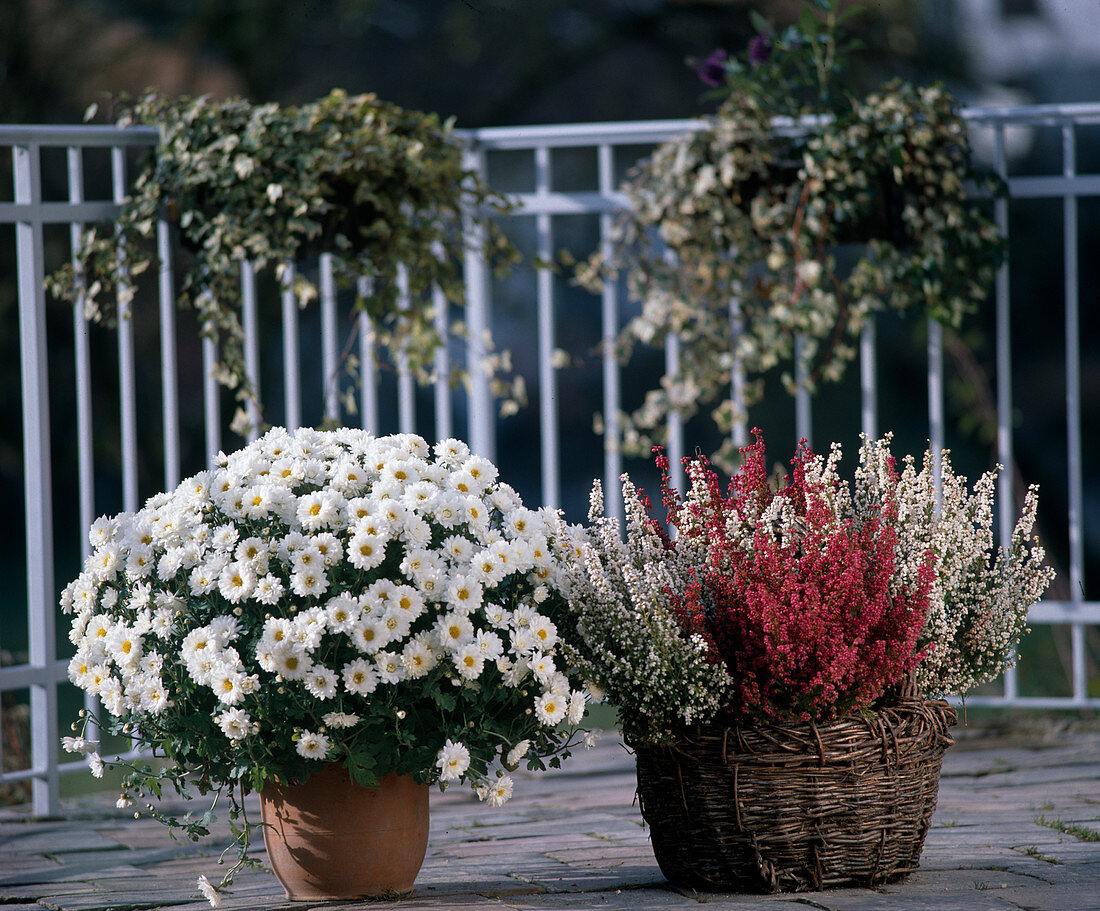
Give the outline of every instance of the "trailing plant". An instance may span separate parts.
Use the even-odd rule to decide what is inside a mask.
[[[49,283],[54,292],[72,301],[82,297],[89,318],[112,319],[118,301],[127,306],[133,295],[133,281],[157,262],[154,242],[160,218],[174,223],[187,265],[179,290],[181,303],[195,307],[205,334],[221,341],[219,380],[234,390],[242,406],[255,397],[245,378],[240,314],[242,262],[275,269],[303,307],[318,295],[315,283],[287,266],[324,252],[333,253],[335,278],[348,284],[361,277],[371,279],[371,291],[356,304],[372,318],[371,329],[378,344],[403,353],[420,381],[429,380],[436,346],[442,342],[434,322],[433,288],[440,289],[446,302],[463,304],[462,261],[470,240],[463,237],[463,218],[479,219],[508,207],[504,198],[492,192],[465,165],[452,122],[384,102],[369,94],[352,96],[338,90],[315,102],[294,106],[148,94],[123,101],[119,126],[148,125],[158,129],[157,147],[136,177],[115,224],[86,230],[72,262],[59,269]],[[501,268],[513,261],[515,251],[489,219],[483,251]],[[511,394],[502,374],[494,374],[494,392],[505,397]],[[465,332],[462,320],[447,320],[451,331]],[[476,369],[501,367],[499,355]],[[403,283],[412,305],[402,308]],[[235,426],[248,420],[242,407]]]
[[[845,39],[834,0],[808,2],[798,23],[778,32],[756,16],[759,31],[742,60],[714,54],[699,68],[723,103],[697,130],[665,142],[631,174],[623,188],[630,201],[618,222],[610,256],[595,254],[578,271],[579,282],[594,290],[621,274],[642,309],[617,338],[619,354],[628,359],[636,343],[659,346],[670,332],[682,338],[680,362],[623,422],[624,446],[639,454],[661,437],[668,413],[678,411],[687,419],[706,406],[723,433],[744,416],[740,409],[760,399],[763,374],[780,366],[787,389],[838,380],[856,350],[855,340],[872,315],[887,309],[926,316],[956,326],[986,298],[1004,247],[998,229],[970,190],[1000,191],[1000,183],[972,167],[966,128],[954,98],[941,84],[919,87],[897,80],[861,97],[845,82],[847,58],[859,45]],[[747,376],[745,402],[730,401],[731,374],[737,368]],[[732,444],[727,443],[715,458],[732,468]]]

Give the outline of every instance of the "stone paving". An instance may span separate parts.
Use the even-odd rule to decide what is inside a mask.
[[[608,734],[593,751],[578,753],[563,770],[519,780],[513,800],[500,810],[482,806],[464,792],[433,793],[431,834],[427,857],[412,896],[397,902],[327,903],[324,911],[445,911],[477,907],[514,911],[566,911],[570,909],[691,909],[703,903],[714,909],[861,911],[1100,911],[1100,728],[1095,724],[1042,722],[994,735],[965,729],[945,758],[938,810],[927,839],[920,870],[904,882],[876,888],[779,895],[698,894],[679,890],[667,884],[656,864],[634,798],[633,761],[616,736]],[[116,810],[109,794],[68,803],[62,818],[32,821],[24,808],[0,809],[0,910],[5,911],[134,911],[157,908],[192,911],[209,908],[195,889],[200,872],[220,880],[215,858],[225,842],[174,843],[160,824]],[[289,903],[270,872],[241,873],[223,908],[307,911],[311,903]]]

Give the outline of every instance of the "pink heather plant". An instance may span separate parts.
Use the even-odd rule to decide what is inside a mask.
[[[897,506],[886,496],[876,512],[861,519],[839,516],[834,506],[842,493],[839,481],[803,444],[792,461],[792,474],[777,491],[768,484],[763,441],[757,431],[757,443],[742,450],[743,465],[723,497],[715,474],[703,458],[685,461],[693,486],[688,502],[681,502],[668,483],[668,459],[658,454],[670,524],[677,528],[676,548],[706,540],[706,557],[684,593],[668,593],[681,623],[708,642],[713,659],[723,664],[733,681],[733,696],[723,713],[728,721],[823,721],[866,708],[905,683],[922,656],[916,647],[928,608],[928,593],[934,579],[932,553],[925,553],[913,585],[891,592],[897,537],[892,525]]]

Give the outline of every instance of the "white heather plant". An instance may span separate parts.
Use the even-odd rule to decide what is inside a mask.
[[[204,881],[212,902],[246,858],[251,824],[240,798],[271,780],[303,782],[325,761],[343,764],[354,780],[369,787],[391,771],[427,782],[467,782],[492,806],[506,802],[514,789],[508,770],[557,765],[570,744],[563,724],[576,725],[584,715],[586,695],[567,675],[557,629],[548,614],[563,607],[556,513],[525,508],[514,490],[497,479],[497,468],[454,439],[430,446],[416,435],[375,438],[363,431],[274,430],[168,493],[155,496],[139,512],[96,520],[90,533],[94,551],[62,597],[62,608],[72,614],[70,680],[100,700],[107,713],[100,723],[171,762],[157,771],[147,762],[125,763],[121,807],[140,795],[159,796],[167,783],[186,797],[190,785],[228,801],[240,859],[217,888]],[[65,748],[86,754],[94,775],[105,767],[84,712]],[[210,818],[176,820],[148,805],[152,815],[196,838],[208,833]]]
[[[604,515],[602,488],[598,480],[592,488],[589,528],[569,527],[575,559],[562,564],[574,623],[561,625],[566,655],[618,711],[621,728],[628,741],[656,743],[668,741],[684,725],[709,721],[722,706],[730,683],[724,668],[708,658],[706,642],[683,629],[672,610],[667,591],[683,591],[688,581],[688,561],[683,552],[668,551],[656,527],[650,522],[645,502],[626,474],[621,481],[626,515],[626,539],[622,537],[618,520]]]
[[[997,470],[984,473],[969,491],[966,478],[954,472],[947,449],[940,453],[941,496],[937,505],[934,454],[927,450],[919,469],[910,455],[898,475],[890,449],[890,434],[878,440],[863,439],[855,486],[855,508],[862,513],[881,500],[883,489],[894,489],[898,507],[898,560],[893,585],[910,584],[921,555],[930,549],[936,558],[936,575],[930,594],[928,615],[920,643],[927,650],[915,676],[918,689],[926,695],[959,694],[993,679],[1016,662],[1015,648],[1026,631],[1028,608],[1039,600],[1056,573],[1044,563],[1045,551],[1032,536],[1038,503],[1038,488],[1029,486],[1020,515],[1007,546],[994,547],[994,499]]]

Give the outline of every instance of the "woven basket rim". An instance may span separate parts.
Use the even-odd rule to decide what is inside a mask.
[[[627,740],[627,746],[635,752],[667,752],[691,755],[697,759],[702,755],[714,753],[716,741],[722,743],[723,764],[749,756],[755,762],[766,761],[770,755],[777,762],[787,762],[793,755],[817,754],[822,765],[831,759],[847,761],[850,753],[867,749],[869,744],[876,743],[885,756],[888,751],[897,757],[910,751],[905,745],[911,744],[927,751],[932,742],[932,750],[941,755],[954,741],[948,729],[957,723],[957,711],[945,700],[909,699],[865,713],[849,715],[823,724],[811,722],[791,722],[736,724],[713,723],[684,727],[667,743],[655,743]]]

